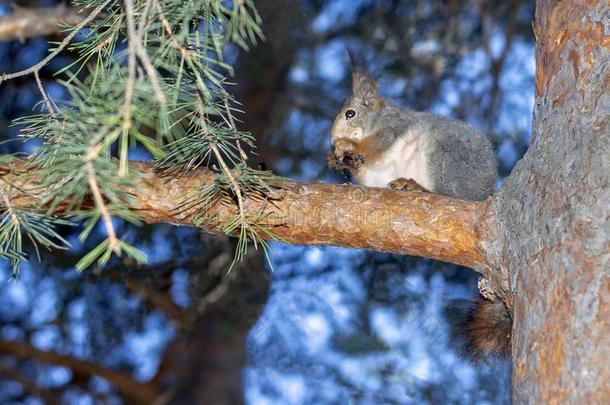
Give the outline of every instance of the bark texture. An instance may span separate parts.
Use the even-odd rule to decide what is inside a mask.
[[[335,245],[422,256],[466,266],[487,274],[485,260],[479,250],[479,225],[487,225],[483,219],[490,205],[486,202],[472,202],[429,193],[392,191],[388,189],[356,186],[323,184],[301,184],[284,180],[278,183],[272,199],[248,198],[245,203],[247,215],[265,217],[259,224],[271,230],[286,242],[296,244]],[[133,197],[132,207],[146,223],[168,222],[178,225],[193,225],[197,218],[209,218],[199,227],[206,232],[221,233],[224,223],[238,214],[235,203],[228,196],[206,207],[189,205],[185,201],[196,195],[203,185],[213,183],[213,173],[203,168],[186,176],[162,176],[150,163],[133,163],[129,170],[138,174],[135,186],[128,191]],[[12,205],[24,207],[39,204],[30,194],[20,194],[16,190],[36,190],[35,174],[21,161],[15,161],[11,168],[3,168],[6,180],[15,186],[16,195],[12,198]]]
[[[513,400],[517,403],[553,403],[596,404],[607,403],[609,397],[610,365],[610,296],[609,291],[610,243],[610,7],[607,1],[544,0],[537,3],[535,30],[537,45],[536,94],[532,141],[528,151],[493,199],[491,214],[498,235],[486,235],[486,257],[514,294],[506,300],[513,309]]]

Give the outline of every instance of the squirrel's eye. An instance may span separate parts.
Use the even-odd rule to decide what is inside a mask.
[[[345,112],[346,119],[350,119],[354,117],[356,114],[356,112],[354,110],[350,109]]]

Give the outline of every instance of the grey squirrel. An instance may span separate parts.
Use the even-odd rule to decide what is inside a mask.
[[[340,170],[346,170],[362,185],[376,187],[389,187],[398,190],[430,192],[476,201],[483,200],[491,195],[498,175],[496,158],[490,141],[475,129],[461,121],[431,113],[416,111],[395,105],[380,95],[376,83],[356,56],[351,51],[353,94],[347,99],[332,126],[332,149],[327,158],[328,166]],[[464,325],[469,354],[475,357],[486,357],[490,355],[509,356],[511,348],[511,335],[512,319],[503,302],[488,293],[475,302]]]

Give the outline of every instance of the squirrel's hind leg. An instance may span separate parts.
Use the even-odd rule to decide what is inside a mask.
[[[426,192],[430,192],[430,191],[416,182],[415,180],[411,179],[402,178],[398,178],[388,183],[388,188],[398,191],[409,191]]]

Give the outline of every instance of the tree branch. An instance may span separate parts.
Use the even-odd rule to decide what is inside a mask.
[[[51,60],[59,54],[70,42],[77,34],[78,32],[97,17],[112,0],[106,0],[101,4],[100,4],[85,18],[80,21],[53,51],[42,60],[36,64],[28,68],[14,73],[4,74],[0,77],[0,83],[5,80],[8,80],[27,75],[37,72],[41,69]]]
[[[244,204],[247,215],[262,218],[256,225],[269,230],[288,243],[316,245],[333,245],[367,249],[426,257],[469,267],[488,276],[487,263],[483,254],[484,241],[481,235],[489,232],[489,203],[468,201],[429,193],[392,191],[388,189],[316,183],[301,184],[281,179],[273,200],[244,196]],[[143,162],[131,162],[130,167],[136,177],[136,185],[127,191],[133,196],[132,209],[136,210],[144,222],[151,223],[169,222],[174,224],[194,226],[197,218],[206,218],[199,228],[209,233],[223,233],[223,224],[240,213],[230,197],[225,197],[208,206],[189,206],[186,201],[197,196],[197,191],[213,182],[213,173],[205,169],[198,169],[185,176],[165,176],[154,168],[152,164]],[[15,160],[8,166],[0,167],[0,172],[7,173],[0,177],[17,189],[26,190],[40,194],[42,190],[36,188],[35,174],[23,161]],[[16,207],[30,207],[41,204],[33,194],[13,193],[11,204]]]
[[[180,308],[174,304],[168,292],[159,290],[145,281],[134,277],[125,277],[125,285],[130,291],[139,296],[153,307],[158,309],[177,327],[181,329],[186,329],[190,322],[188,314]]]
[[[0,363],[0,378],[11,380],[20,384],[23,390],[31,395],[39,398],[43,400],[46,405],[61,405],[61,398],[57,389],[47,388],[43,388],[34,380],[30,378],[13,367],[8,367]]]
[[[0,41],[8,41],[13,39],[17,39],[22,41],[28,38],[44,36],[61,32],[63,23],[69,26],[74,26],[82,22],[83,16],[79,14],[80,9],[66,6],[62,4],[54,8],[41,8],[31,9],[14,6],[14,12],[0,18]]]
[[[106,368],[98,364],[76,358],[66,355],[62,355],[55,352],[38,350],[26,342],[16,342],[0,341],[0,353],[10,355],[23,360],[29,360],[33,359],[44,362],[67,367],[71,369],[73,373],[89,377],[95,375],[102,377],[115,386],[122,395],[139,403],[150,403],[162,393],[155,385],[148,383],[138,383],[128,374]]]

